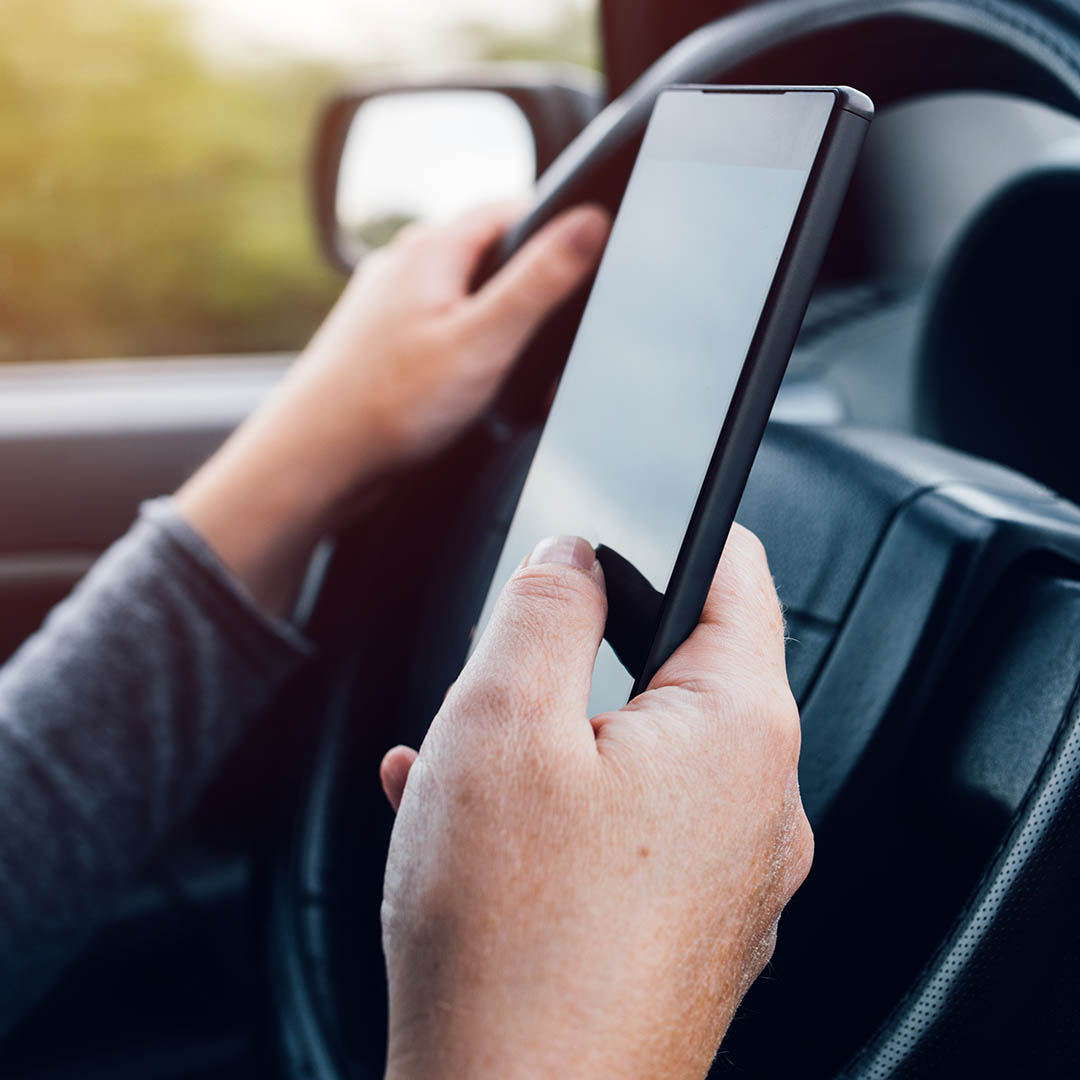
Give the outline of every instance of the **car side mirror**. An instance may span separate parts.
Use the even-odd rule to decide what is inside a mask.
[[[599,78],[573,69],[530,79],[516,66],[504,78],[501,71],[471,81],[388,85],[341,94],[327,103],[318,122],[313,165],[314,208],[321,247],[334,266],[348,274],[369,252],[387,242],[400,227],[412,221],[440,222],[485,202],[528,196],[536,178],[600,109],[602,102]]]

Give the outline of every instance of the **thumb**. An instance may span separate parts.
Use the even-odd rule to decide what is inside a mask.
[[[497,721],[515,724],[544,715],[546,731],[554,726],[593,738],[587,712],[593,669],[603,633],[607,610],[603,573],[592,547],[579,537],[557,537],[542,541],[504,587],[481,641],[452,692],[460,703],[464,697],[468,714],[498,711]]]
[[[546,317],[583,282],[596,265],[608,236],[610,217],[601,206],[585,205],[563,213],[538,232],[466,303],[476,331],[509,355],[516,355]]]

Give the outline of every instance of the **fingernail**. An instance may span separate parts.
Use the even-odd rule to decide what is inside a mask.
[[[548,564],[560,564],[573,566],[590,573],[598,565],[594,549],[586,540],[575,536],[560,536],[545,538],[534,548],[526,563],[527,567]]]
[[[582,258],[591,259],[595,258],[608,230],[608,215],[601,207],[589,206],[576,211],[568,224],[567,242]]]

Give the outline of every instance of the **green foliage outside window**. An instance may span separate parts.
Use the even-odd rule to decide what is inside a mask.
[[[306,157],[314,111],[324,94],[359,74],[296,60],[229,68],[206,59],[193,45],[183,16],[171,8],[138,0],[5,0],[0,41],[0,361],[84,357],[290,350],[302,345],[342,284],[315,249],[307,202]],[[460,37],[471,57],[591,59],[592,36],[576,7],[546,40],[499,37],[483,26],[462,26]]]

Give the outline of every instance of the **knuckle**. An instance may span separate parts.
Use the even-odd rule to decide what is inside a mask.
[[[400,228],[394,235],[389,246],[391,250],[401,250],[412,248],[425,241],[431,234],[431,228],[418,222],[413,221]]]
[[[428,368],[436,371],[441,379],[463,379],[490,368],[498,369],[503,361],[500,350],[484,347],[481,343],[490,325],[485,321],[489,318],[488,312],[470,298],[417,328],[420,342],[420,354]]]
[[[523,669],[505,665],[488,665],[464,686],[454,702],[454,713],[467,719],[472,727],[479,721],[497,725],[507,721],[525,719],[543,707],[537,688],[533,687]]]
[[[764,546],[756,535],[743,527],[734,525],[717,571],[715,584],[729,599],[771,623],[778,631],[782,632],[783,622],[781,611]]]
[[[530,664],[507,676],[487,669],[461,694],[455,706],[459,744],[458,771],[472,778],[475,783],[486,790],[500,789],[510,775],[529,777],[531,782],[545,775],[562,761],[565,747],[550,738],[552,715],[561,707],[560,687],[541,671],[534,670]]]
[[[570,566],[562,567],[549,565],[542,568],[525,567],[515,573],[506,587],[506,596],[518,605],[545,610],[590,605],[599,601],[599,593],[596,585],[585,573]]]
[[[764,545],[756,533],[735,522],[732,527],[728,542],[732,545],[737,556],[750,572],[769,575],[767,552]]]
[[[535,283],[541,293],[545,295],[557,294],[576,280],[581,271],[581,262],[579,257],[571,246],[565,240],[559,239],[549,245],[542,258],[538,259],[535,265]]]
[[[800,806],[792,844],[792,850],[789,870],[790,890],[791,895],[804,883],[810,872],[814,860],[815,842],[813,830]]]
[[[798,707],[785,680],[769,680],[765,691],[766,699],[763,703],[771,732],[777,737],[790,744],[797,754],[801,741],[801,721]]]

